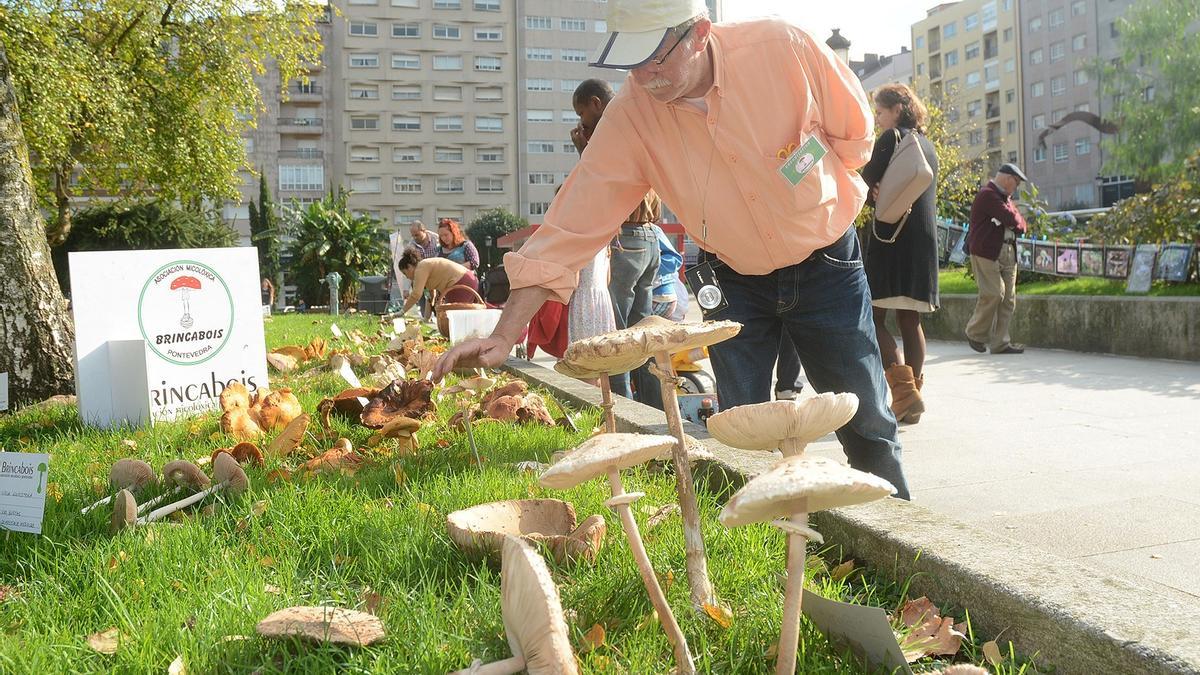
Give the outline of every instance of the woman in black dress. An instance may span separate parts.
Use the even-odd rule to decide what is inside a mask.
[[[874,95],[876,123],[880,130],[869,162],[862,171],[862,177],[871,189],[871,204],[896,147],[904,137],[917,132],[919,143],[934,174],[933,184],[913,203],[911,212],[897,234],[897,224],[875,221],[868,239],[865,268],[872,295],[873,315],[879,345],[892,397],[892,410],[899,422],[917,423],[925,408],[920,392],[926,348],[920,314],[934,312],[938,306],[938,253],[936,231],[936,191],[938,167],[934,144],[923,135],[927,113],[924,105],[910,88],[902,83],[882,86]],[[884,324],[888,310],[894,310],[903,341],[902,351]]]

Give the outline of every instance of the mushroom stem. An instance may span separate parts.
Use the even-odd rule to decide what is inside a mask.
[[[664,410],[670,432],[677,440],[672,452],[677,491],[683,524],[687,570],[692,604],[697,611],[701,611],[704,604],[717,604],[708,573],[705,549],[700,526],[700,519],[676,390],[675,378],[669,353],[664,351],[655,354],[656,368],[653,369],[660,382]]]
[[[696,672],[692,656],[684,636],[672,612],[645,550],[638,526],[633,516],[630,504],[641,496],[625,493],[618,469],[612,468],[607,472],[613,497],[608,503],[619,515],[629,544],[648,594],[662,624],[669,641],[674,648],[678,675],[689,675]]]
[[[613,410],[614,405],[609,378],[608,374],[602,373],[599,378],[602,397],[602,401],[601,406],[604,412],[605,433],[616,433],[616,425],[615,416]]]
[[[85,515],[91,511],[99,507],[110,503],[116,495],[114,494],[101,499],[90,505],[80,510],[80,514]]]
[[[523,656],[514,656],[504,660],[485,664],[477,660],[470,667],[448,674],[451,675],[512,675],[520,672],[524,670],[527,662]]]
[[[790,532],[788,538],[787,577],[783,609],[782,624],[776,667],[776,675],[795,675],[803,588],[807,539],[804,535]],[[792,516],[791,522],[807,528],[808,512],[798,512]]]
[[[784,457],[792,457],[802,455],[808,443],[798,438],[788,438],[783,441],[779,447],[780,451]]]
[[[177,502],[172,503],[160,508],[137,520],[137,525],[144,525],[161,519],[169,514],[187,507],[201,501],[209,495],[223,489],[229,485],[229,481],[223,481],[204,490],[196,493]]]
[[[474,439],[471,421],[471,417],[474,411],[469,405],[464,411],[463,420],[467,433],[469,444],[474,455],[477,467],[482,471],[482,462]]]
[[[143,504],[140,504],[137,512],[139,516],[141,515],[153,507],[177,495],[183,490],[183,486],[178,486],[150,500]]]

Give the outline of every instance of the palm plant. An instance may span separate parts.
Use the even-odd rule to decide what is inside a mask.
[[[357,280],[364,275],[385,273],[387,269],[387,255],[386,234],[380,226],[382,222],[367,215],[353,215],[347,205],[348,192],[341,186],[321,200],[290,212],[289,228],[292,239],[287,251],[291,259],[290,276],[298,288],[299,294],[308,305],[323,304],[328,300],[328,290],[322,284],[327,274],[335,271],[342,276],[340,300],[344,307],[355,301],[357,296]]]

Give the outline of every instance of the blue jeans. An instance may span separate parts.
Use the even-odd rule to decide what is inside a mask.
[[[609,292],[614,310],[617,329],[624,329],[653,314],[652,307],[652,291],[657,278],[660,256],[656,233],[650,225],[623,226],[611,249]],[[637,400],[661,410],[663,406],[659,381],[644,366],[630,373],[610,377],[610,385],[614,394],[633,398],[630,381],[638,388]]]
[[[799,357],[789,335],[783,334],[780,339],[778,359],[776,367],[776,380],[775,391],[799,391],[801,387],[797,385],[801,369]]]
[[[699,261],[712,263],[729,306],[705,315],[705,319],[736,321],[744,325],[737,337],[710,347],[721,409],[771,400],[771,379],[784,330],[790,337],[809,380],[817,392],[850,392],[857,395],[860,407],[850,422],[836,432],[852,468],[876,474],[892,483],[899,498],[910,499],[901,461],[901,448],[897,438],[897,423],[886,402],[887,389],[873,323],[869,291],[857,238],[852,227],[842,238],[802,262],[764,275],[741,275],[704,251]]]

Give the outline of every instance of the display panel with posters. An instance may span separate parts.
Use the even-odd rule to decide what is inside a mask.
[[[1191,244],[1166,244],[1162,248],[1158,258],[1155,277],[1170,282],[1187,282],[1194,248]]]
[[[1056,245],[1056,261],[1055,270],[1056,274],[1063,276],[1077,276],[1079,272],[1079,250],[1077,246],[1061,243]]]
[[[1032,271],[1034,268],[1034,254],[1033,241],[1026,239],[1018,239],[1016,242],[1016,249],[1017,269],[1024,271]]]
[[[1105,246],[1105,276],[1110,278],[1119,279],[1127,279],[1129,272],[1129,266],[1132,248],[1128,246]]]
[[[1085,276],[1100,277],[1104,276],[1104,250],[1102,246],[1085,244],[1080,246],[1079,259],[1079,268],[1080,274]]]
[[[1126,293],[1147,293],[1151,288],[1156,259],[1159,247],[1155,244],[1141,244],[1136,247],[1132,261],[1126,289]]]
[[[1048,242],[1038,242],[1034,244],[1034,271],[1046,274],[1054,274],[1056,270],[1055,244]]]

